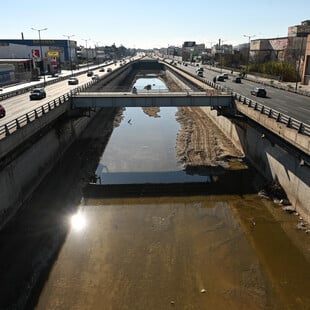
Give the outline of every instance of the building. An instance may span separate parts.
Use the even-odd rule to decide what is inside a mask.
[[[300,23],[302,24],[288,27],[288,36],[279,38],[261,39],[251,40],[250,45],[249,62],[262,63],[270,61],[278,61],[293,64],[296,68],[296,77],[302,81],[302,83],[308,83],[308,79],[305,75],[310,75],[309,63],[305,62],[308,58],[306,52],[309,40],[310,30],[310,20],[307,20]]]
[[[0,39],[0,59],[32,59],[34,66],[40,69],[41,73],[45,72],[54,73],[55,70],[59,71],[64,66],[70,69],[71,61],[73,64],[77,63],[76,48],[76,41],[68,40],[33,39],[29,40],[21,39]]]

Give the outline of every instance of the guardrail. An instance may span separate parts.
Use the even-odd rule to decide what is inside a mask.
[[[229,88],[220,85],[210,81],[206,80],[206,83],[211,86],[224,91],[231,94],[234,99],[247,106],[261,113],[262,114],[266,115],[270,118],[274,119],[278,122],[286,125],[286,127],[294,129],[298,131],[298,133],[310,136],[310,125],[304,123],[298,120],[276,110],[262,104],[254,100],[248,98],[236,92]]]
[[[98,82],[93,80],[83,85],[71,90],[71,91],[53,100],[48,102],[37,108],[26,113],[26,114],[22,115],[15,119],[5,124],[0,126],[0,140],[7,137],[17,130],[23,127],[41,117],[45,114],[54,109],[65,103],[75,94]]]
[[[310,136],[310,125],[301,122],[289,116],[253,100],[250,99],[236,92],[231,89],[218,84],[203,78],[198,77],[193,74],[183,70],[184,72],[193,76],[214,88],[225,92],[231,95],[234,99],[263,114],[267,115],[278,122],[285,124],[289,128],[296,129],[298,133]],[[80,86],[61,96],[15,119],[5,124],[0,126],[0,140],[5,138],[17,130],[52,110],[56,108],[60,105],[68,101],[72,95],[84,91],[85,89],[98,82],[93,80],[81,86]],[[48,82],[54,83],[59,80],[59,79]],[[63,77],[63,79],[67,79],[69,77]]]
[[[23,94],[30,91],[35,88],[44,86],[44,82],[40,82],[33,85],[18,89],[5,93],[1,93],[0,96],[0,101],[13,97],[19,95]],[[55,83],[69,78],[69,76],[61,76],[63,77],[59,77],[56,79],[48,81],[46,81],[45,85],[50,85]]]
[[[270,118],[274,119],[278,122],[282,123],[286,125],[286,127],[294,129],[298,131],[298,133],[305,135],[310,136],[310,125],[304,123],[298,120],[278,111],[246,97],[238,93],[227,87],[225,87],[214,82],[200,77],[181,68],[177,67],[179,69],[203,82],[212,87],[218,90],[220,90],[229,94],[236,100],[249,107],[254,109],[262,114],[266,115]]]
[[[62,104],[66,102],[74,95],[80,92],[82,92],[87,88],[107,78],[109,76],[105,76],[97,80],[92,80],[87,83],[73,89],[69,92],[33,110],[28,112],[9,122],[3,125],[0,125],[0,140],[6,138],[15,131],[23,127],[29,123],[34,121],[38,118],[43,116],[43,115],[56,108]],[[38,87],[38,83],[35,86],[27,87],[8,93],[11,97],[28,91],[33,88]],[[61,80],[68,79],[70,76],[64,76],[46,83],[52,84],[57,82]],[[117,70],[121,70],[126,66],[122,66],[111,72],[112,73],[116,72]],[[102,67],[102,64],[97,67],[91,69],[94,69]],[[82,72],[86,72],[86,70]],[[82,74],[81,70],[80,72]]]

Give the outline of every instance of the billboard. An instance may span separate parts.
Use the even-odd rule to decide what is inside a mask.
[[[57,50],[51,50],[47,51],[47,57],[52,58],[59,58],[60,54],[61,53]]]

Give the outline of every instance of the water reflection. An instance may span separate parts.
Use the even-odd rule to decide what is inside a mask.
[[[176,138],[179,129],[179,125],[176,121],[175,116],[177,109],[173,107],[171,108],[163,108],[157,113],[161,117],[150,117],[140,108],[127,108],[123,113],[123,120],[119,127],[115,128],[98,166],[96,172],[98,179],[97,183],[106,184],[158,183],[201,182],[209,182],[209,176],[189,175],[183,168],[181,164],[177,161],[175,148]]]
[[[86,225],[86,221],[85,216],[80,212],[82,211],[78,211],[78,213],[74,214],[71,218],[71,226],[74,231],[80,231],[84,229]]]
[[[168,92],[168,89],[164,82],[158,78],[153,75],[149,75],[148,77],[142,78],[137,79],[134,85],[138,92],[146,92],[150,91],[155,92]]]

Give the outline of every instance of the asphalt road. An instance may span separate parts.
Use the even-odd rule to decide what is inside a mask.
[[[230,73],[229,79],[224,82],[217,82],[221,85],[231,89],[240,94],[254,100],[291,117],[310,126],[310,98],[299,94],[292,93],[268,86],[264,86],[267,92],[267,98],[262,98],[251,95],[251,90],[256,86],[263,86],[260,84],[243,79],[241,84],[234,83],[232,77],[233,77]],[[50,101],[77,87],[77,85],[68,85],[67,80],[64,80],[46,87],[47,97],[44,99],[36,101],[30,101],[28,93],[23,94],[1,101],[1,103],[6,110],[6,117],[0,119],[0,126],[5,124]],[[204,66],[204,78],[212,81],[214,76],[220,74]],[[85,84],[92,79],[86,76],[85,72],[81,73],[78,73],[79,85]],[[189,65],[185,66],[178,64],[178,66],[187,71],[194,73],[197,68]],[[107,74],[107,72],[99,72],[99,70],[95,70],[94,73],[100,76]],[[118,68],[119,62],[118,65],[110,64],[106,68],[110,67],[113,69]]]
[[[80,86],[89,82],[92,78],[87,76],[86,73],[87,69],[85,68],[82,72],[81,71],[78,72],[74,71],[74,75],[78,78],[80,84],[76,85],[68,85],[68,80],[66,79],[50,85],[47,85],[45,88],[47,96],[43,99],[39,100],[30,100],[29,97],[30,92],[15,96],[9,98],[1,101],[1,105],[5,108],[6,112],[6,116],[0,119],[0,126],[12,121],[21,116],[63,95]],[[94,70],[99,66],[91,66],[88,68],[101,77],[108,74],[107,69],[110,68],[114,70],[120,66],[120,61],[116,64],[110,63],[104,66],[106,72],[99,72],[99,69]],[[24,87],[34,85],[32,81],[31,83],[22,84],[17,86],[18,87]],[[60,75],[67,75],[69,80],[70,73],[67,72]],[[46,78],[47,82],[51,78]],[[16,88],[12,86],[12,90]]]
[[[223,82],[218,81],[217,83],[225,87],[229,88],[238,93],[265,105],[282,113],[290,116],[306,124],[310,125],[310,99],[309,97],[274,88],[266,85],[262,86],[261,84],[250,81],[243,79],[241,84],[233,82],[233,75],[229,74],[229,78]],[[267,98],[262,98],[251,95],[251,90],[255,87],[264,87],[267,92]],[[220,73],[210,70],[207,66],[203,66],[204,68],[203,78],[213,81],[213,78]],[[191,65],[186,66],[178,64],[177,68],[178,67],[195,74],[195,71],[198,67],[189,66]]]

